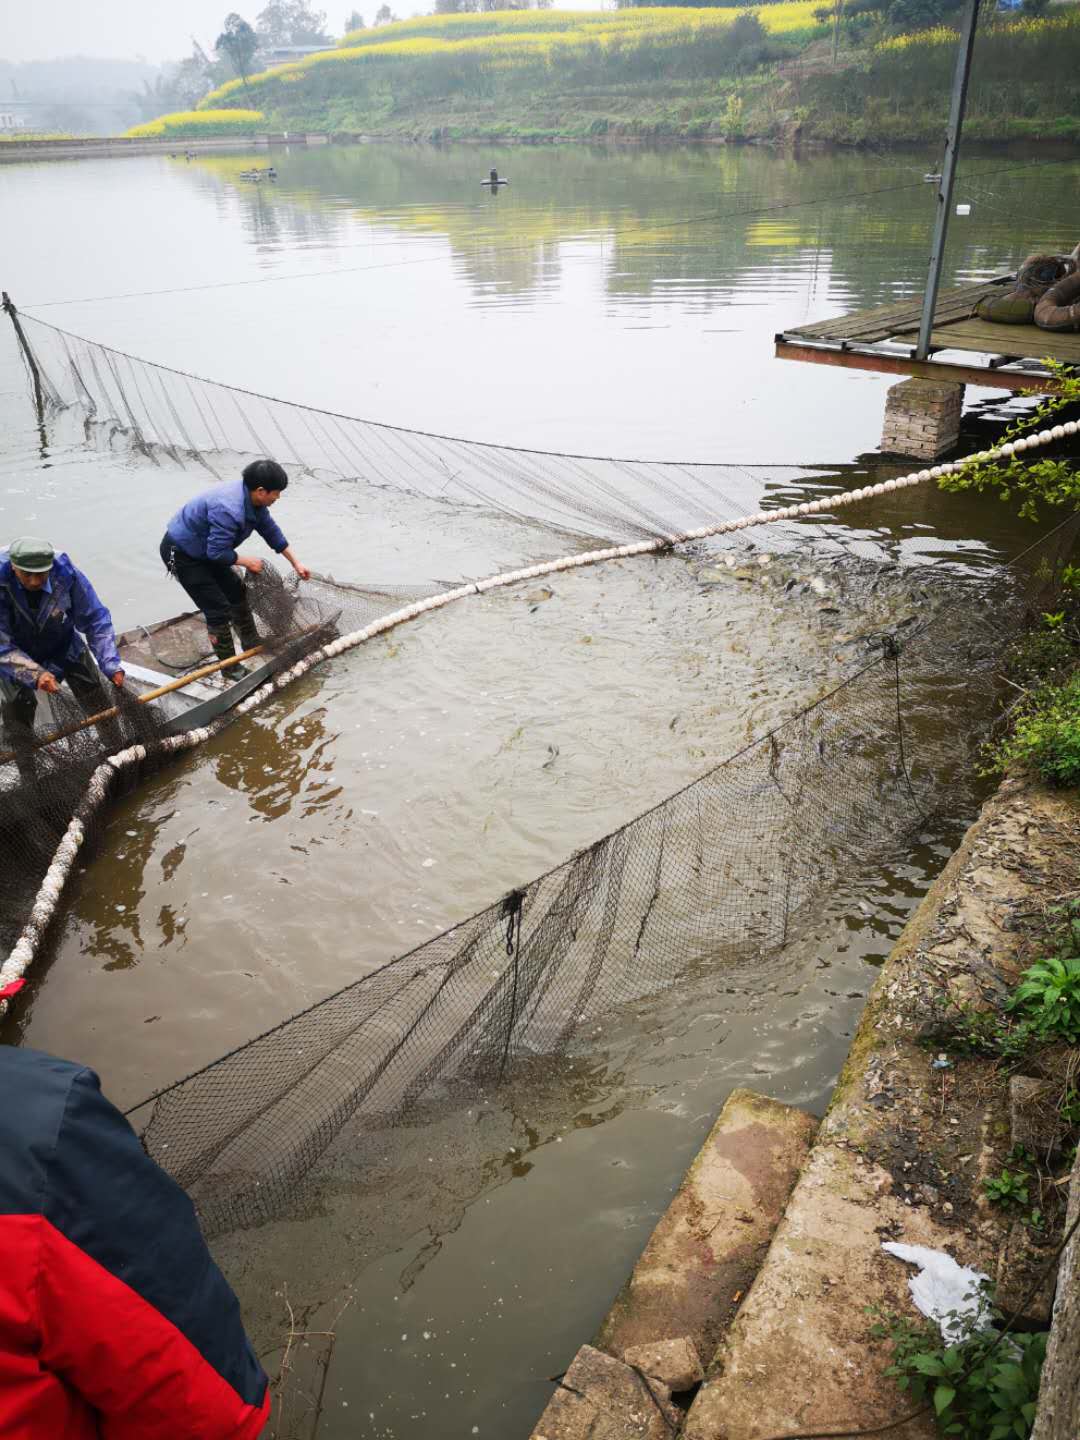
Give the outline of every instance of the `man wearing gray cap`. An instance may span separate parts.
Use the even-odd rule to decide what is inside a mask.
[[[33,735],[37,691],[55,695],[66,681],[85,714],[95,713],[111,705],[102,692],[99,670],[119,689],[125,683],[111,618],[89,581],[64,553],[57,554],[49,541],[24,536],[12,542],[6,555],[0,550],[0,714],[9,744],[24,755]]]

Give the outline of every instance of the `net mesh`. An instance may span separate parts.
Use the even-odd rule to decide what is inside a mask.
[[[236,454],[273,455],[285,464],[436,500],[464,503],[522,521],[538,521],[557,531],[626,540],[671,535],[704,524],[733,519],[756,507],[764,479],[780,474],[799,475],[814,467],[672,462],[582,456],[485,443],[392,426],[324,411],[241,390],[150,362],[22,316],[49,406],[76,409],[83,419],[87,438],[100,447],[131,446],[155,463],[200,468],[217,478],[232,472],[226,458]]]
[[[614,1007],[782,946],[842,874],[870,863],[923,823],[955,791],[980,723],[992,712],[1003,652],[1048,597],[1078,529],[1071,521],[960,605],[927,594],[933,620],[872,638],[869,663],[836,690],[665,801],[502,900],[156,1096],[133,1111],[149,1152],[191,1193],[210,1235],[293,1212],[306,1204],[305,1183],[317,1161],[347,1141],[354,1145],[449,1097],[464,1100],[524,1068],[552,1063]]]

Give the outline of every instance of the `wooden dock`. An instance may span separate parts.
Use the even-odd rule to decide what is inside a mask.
[[[1055,382],[1045,363],[1048,359],[1080,367],[1080,333],[1054,333],[1032,325],[1003,325],[980,320],[974,312],[980,298],[1012,282],[1014,277],[1009,275],[941,292],[936,306],[929,358],[921,362],[914,358],[923,298],[917,294],[897,303],[853,313],[777,334],[775,340],[777,358],[1014,390],[1053,390]]]

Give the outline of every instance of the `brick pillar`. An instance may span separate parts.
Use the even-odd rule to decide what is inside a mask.
[[[958,440],[965,385],[961,383],[912,378],[891,387],[887,394],[885,415],[881,444],[882,451],[925,460],[936,459],[952,449]]]

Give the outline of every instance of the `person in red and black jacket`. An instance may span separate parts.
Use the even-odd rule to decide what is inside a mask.
[[[97,1075],[85,1067],[28,1049],[0,1045],[0,1435],[6,1440],[255,1440],[268,1421],[270,1405],[267,1380],[244,1333],[236,1298],[209,1254],[187,1195],[149,1158],[121,1113],[102,1095]]]

